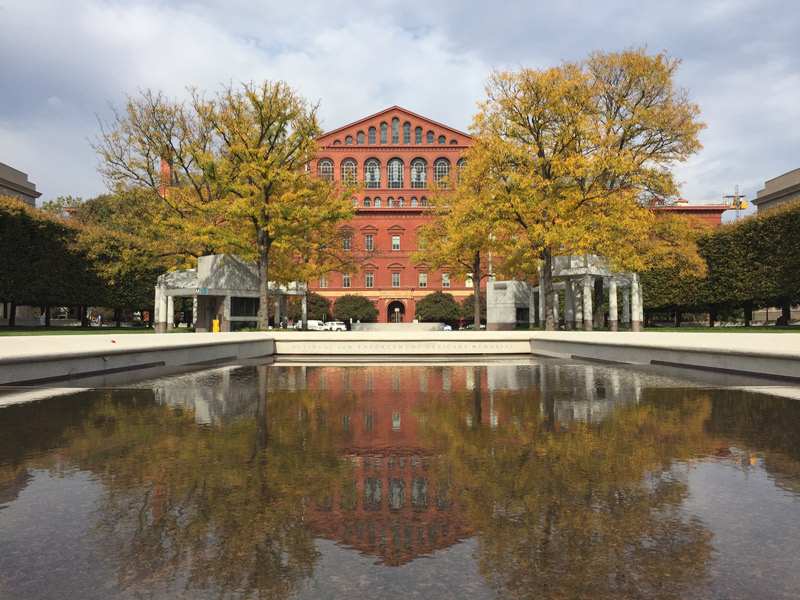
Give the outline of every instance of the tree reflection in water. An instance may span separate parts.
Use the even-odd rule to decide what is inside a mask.
[[[497,369],[482,367],[283,368],[253,367],[196,387],[155,382],[152,389],[98,391],[78,396],[66,406],[58,401],[4,411],[13,420],[0,420],[0,492],[18,494],[28,481],[27,470],[47,468],[66,475],[75,470],[92,472],[105,491],[93,519],[116,577],[117,591],[193,593],[238,597],[289,598],[312,580],[320,555],[314,539],[325,537],[389,566],[404,564],[473,536],[478,541],[477,562],[485,583],[506,598],[700,597],[712,565],[712,533],[681,509],[688,495],[687,467],[696,457],[718,455],[727,435],[758,447],[774,444],[783,472],[799,473],[797,436],[769,435],[769,429],[780,429],[786,413],[757,396],[647,386],[636,375],[614,369],[553,364]],[[15,430],[13,423],[26,423],[24,432]],[[757,422],[758,434],[746,423]]]

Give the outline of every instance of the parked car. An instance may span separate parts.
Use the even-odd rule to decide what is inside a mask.
[[[320,320],[315,320],[309,319],[307,329],[310,331],[318,331],[326,329],[325,324]]]
[[[325,330],[336,331],[347,331],[346,323],[339,321],[333,321],[331,322],[326,322],[324,326]]]
[[[443,326],[443,330],[446,331],[452,331],[452,326],[448,324],[444,324]]]

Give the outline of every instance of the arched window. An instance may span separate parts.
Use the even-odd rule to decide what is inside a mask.
[[[360,145],[364,145],[365,141],[365,136],[363,131],[359,131],[357,134],[357,144]]]
[[[353,137],[349,135],[345,137],[345,145],[353,145]]]
[[[355,160],[351,159],[345,159],[341,164],[341,181],[345,184],[354,184],[358,182],[357,164]]]
[[[335,140],[333,145],[335,146],[339,146],[341,145],[341,141],[339,140]]]
[[[371,200],[369,197],[365,197],[363,203],[364,207],[371,207]]]
[[[423,189],[427,187],[427,163],[424,159],[418,158],[411,161],[411,187],[415,189]]]
[[[426,135],[426,140],[427,144],[431,145],[434,144],[434,134],[432,131],[428,131]]]
[[[403,124],[403,144],[411,144],[411,125],[408,121]]]
[[[381,198],[379,197],[375,197],[373,206],[376,207],[381,207]]]
[[[442,145],[446,144],[446,138],[444,135],[440,135],[438,138],[438,144]]]
[[[422,144],[422,136],[423,132],[422,128],[418,126],[418,127],[415,128],[415,144]]]
[[[392,144],[399,144],[399,118],[396,117],[392,119]]]
[[[461,181],[462,171],[465,167],[467,162],[465,158],[462,158],[458,160],[457,165],[457,169],[458,169],[457,173],[458,183],[462,182]]]
[[[396,205],[400,207],[404,207],[404,198],[402,197],[398,197],[396,203]]]
[[[387,197],[387,207],[391,207],[395,206],[394,199],[393,197],[389,197],[388,199]]]
[[[450,145],[458,145],[458,141],[454,139],[450,141]]]
[[[404,168],[403,163],[400,159],[394,158],[388,162],[387,171],[388,187],[395,189],[403,187],[403,174]]]
[[[426,207],[427,205],[427,199],[426,197],[422,197],[420,200],[420,204],[422,207]]]
[[[380,188],[380,164],[378,160],[374,159],[368,159],[364,165],[364,175],[367,188]]]
[[[434,166],[434,180],[437,185],[444,188],[448,187],[448,180],[450,169],[450,161],[444,158],[440,158],[435,161]]]
[[[368,142],[371,146],[372,145],[376,144],[376,128],[371,126],[368,130]]]
[[[354,208],[357,208],[358,206],[358,198],[354,197],[352,199]]]
[[[416,197],[412,197],[410,201],[410,206],[413,207],[417,207],[418,205],[418,200]]]
[[[388,126],[386,122],[382,122],[380,125],[380,144],[388,144]]]
[[[318,164],[318,175],[319,179],[326,181],[334,181],[334,164],[332,160],[328,159],[321,159]]]

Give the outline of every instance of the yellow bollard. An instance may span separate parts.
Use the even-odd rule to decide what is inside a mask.
[[[220,332],[220,320],[215,318],[212,322],[212,332]]]

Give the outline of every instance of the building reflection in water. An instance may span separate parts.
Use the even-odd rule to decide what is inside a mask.
[[[252,415],[252,378],[260,376],[259,390],[269,393],[315,390],[327,393],[326,406],[302,417],[316,420],[316,429],[330,429],[342,459],[351,466],[351,477],[308,505],[306,519],[318,535],[377,558],[381,564],[398,565],[450,546],[471,535],[462,504],[463,491],[435,447],[423,440],[430,404],[456,389],[472,394],[462,418],[467,429],[483,426],[495,428],[502,423],[520,425],[519,416],[508,414],[495,404],[495,394],[528,389],[540,412],[548,415],[554,428],[567,430],[573,422],[600,422],[618,406],[640,401],[642,385],[654,383],[650,377],[609,367],[541,363],[532,365],[498,364],[471,367],[433,366],[269,367],[250,369],[217,369],[202,377],[171,378],[151,383],[159,403],[193,409],[197,422],[208,425],[232,422]]]

